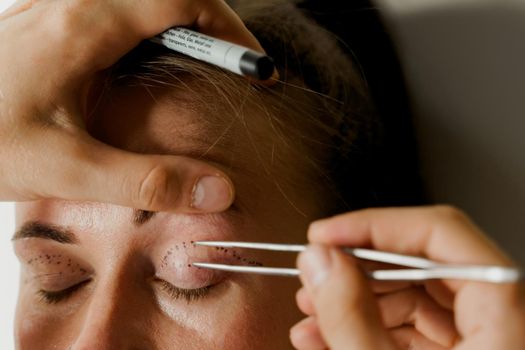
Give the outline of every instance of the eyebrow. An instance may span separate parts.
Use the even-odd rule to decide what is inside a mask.
[[[64,244],[77,244],[78,240],[75,234],[65,227],[51,224],[44,223],[39,221],[28,221],[21,226],[15,233],[12,238],[12,241],[14,241],[26,238],[38,238],[52,240]],[[138,226],[140,226],[144,224],[155,216],[156,212],[140,210],[134,210],[133,223]]]
[[[78,242],[77,238],[73,232],[68,229],[64,227],[50,224],[43,223],[38,221],[30,221],[25,223],[17,230],[12,238],[13,241],[25,238],[39,238],[51,240],[64,244],[75,244]]]
[[[133,216],[133,222],[136,226],[140,226],[144,224],[153,218],[156,214],[156,212],[141,210],[135,210]]]

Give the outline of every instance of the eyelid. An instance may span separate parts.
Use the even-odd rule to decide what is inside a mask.
[[[159,259],[154,263],[155,269],[154,277],[168,282],[175,287],[188,290],[195,289],[205,286],[215,284],[228,279],[234,275],[230,272],[221,271],[215,270],[198,268],[192,265],[195,262],[208,262],[224,264],[243,265],[262,265],[259,258],[254,259],[255,255],[244,255],[244,251],[240,249],[229,249],[218,247],[215,248],[196,245],[194,240],[186,241],[170,241],[169,246],[164,245],[160,248],[162,253],[157,255]],[[198,240],[202,239],[202,235],[193,235],[191,238]],[[238,276],[233,278],[237,280]]]
[[[60,271],[54,272],[53,269],[46,273],[47,268],[45,267],[40,271],[29,271],[28,280],[37,287],[43,290],[52,292],[66,290],[71,286],[79,284],[84,281],[92,279],[93,275],[90,271],[82,268],[74,271]]]
[[[162,289],[170,295],[174,300],[185,299],[189,303],[203,298],[207,296],[210,291],[216,284],[208,285],[203,287],[192,289],[179,288],[164,280],[157,278],[154,280],[160,284]]]
[[[231,273],[222,271],[207,269],[202,269],[192,266],[192,261],[201,259],[198,259],[191,258],[190,260],[185,260],[180,263],[176,262],[166,265],[157,271],[158,272],[154,275],[154,279],[166,281],[177,288],[189,290],[196,289],[210,285],[217,284],[226,279]]]
[[[45,303],[50,304],[56,304],[62,301],[66,300],[72,296],[83,287],[91,281],[91,279],[88,279],[81,282],[71,286],[65,289],[57,291],[50,291],[42,289],[38,290],[38,295],[42,298]]]

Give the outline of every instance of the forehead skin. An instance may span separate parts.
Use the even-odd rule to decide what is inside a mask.
[[[173,241],[179,242],[205,238],[282,242],[304,242],[307,224],[319,210],[309,181],[296,170],[297,161],[284,140],[276,136],[269,121],[255,112],[241,116],[216,108],[224,114],[207,115],[166,90],[137,87],[116,89],[98,108],[91,125],[92,134],[108,144],[135,152],[187,156],[210,162],[224,170],[232,179],[236,187],[237,198],[234,208],[225,213],[209,215],[184,215],[160,212],[143,225],[135,225],[133,209],[104,204],[47,200],[17,205],[17,226],[31,220],[65,226],[78,236],[78,245],[65,246],[35,238],[24,239],[14,244],[22,263],[22,281],[16,321],[16,335],[19,348],[28,349],[48,344],[49,348],[146,349],[156,348],[213,349],[284,349],[291,348],[288,342],[288,329],[300,316],[294,302],[294,294],[298,286],[297,280],[254,276],[233,276],[219,295],[209,296],[206,302],[195,301],[189,304],[159,300],[151,290],[151,281],[156,272],[159,253]],[[26,262],[33,250],[45,249],[72,257],[81,262],[94,277],[88,286],[58,311],[50,311],[53,306],[39,306],[31,271]],[[279,265],[293,265],[293,256],[271,258],[261,253],[254,253],[257,259]]]

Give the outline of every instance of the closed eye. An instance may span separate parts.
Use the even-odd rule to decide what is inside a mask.
[[[184,299],[189,303],[206,297],[214,286],[215,285],[210,285],[198,288],[192,289],[186,289],[177,287],[166,281],[161,279],[154,280],[159,283],[163,291],[165,291],[171,298],[175,300]]]
[[[38,292],[38,294],[43,301],[48,304],[56,304],[63,301],[67,300],[69,298],[76,292],[91,281],[91,278],[86,280],[65,289],[60,291],[48,291],[41,289]]]

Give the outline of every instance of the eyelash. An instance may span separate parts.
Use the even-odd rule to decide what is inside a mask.
[[[189,303],[206,297],[214,286],[212,285],[194,289],[187,289],[179,288],[174,286],[170,283],[166,281],[158,279],[157,281],[160,283],[162,289],[167,292],[169,296],[176,300],[185,299]]]
[[[69,298],[82,287],[86,284],[92,280],[86,280],[82,282],[60,291],[53,291],[39,290],[38,293],[39,297],[47,304],[56,304]]]
[[[166,281],[158,279],[157,281],[161,284],[162,289],[167,292],[169,296],[176,300],[183,299],[189,303],[203,298],[207,296],[214,285],[211,285],[194,289],[185,289],[176,287]],[[87,280],[80,283],[60,291],[53,291],[39,290],[38,293],[39,297],[47,304],[56,304],[66,300],[69,298],[82,287],[91,281]]]

